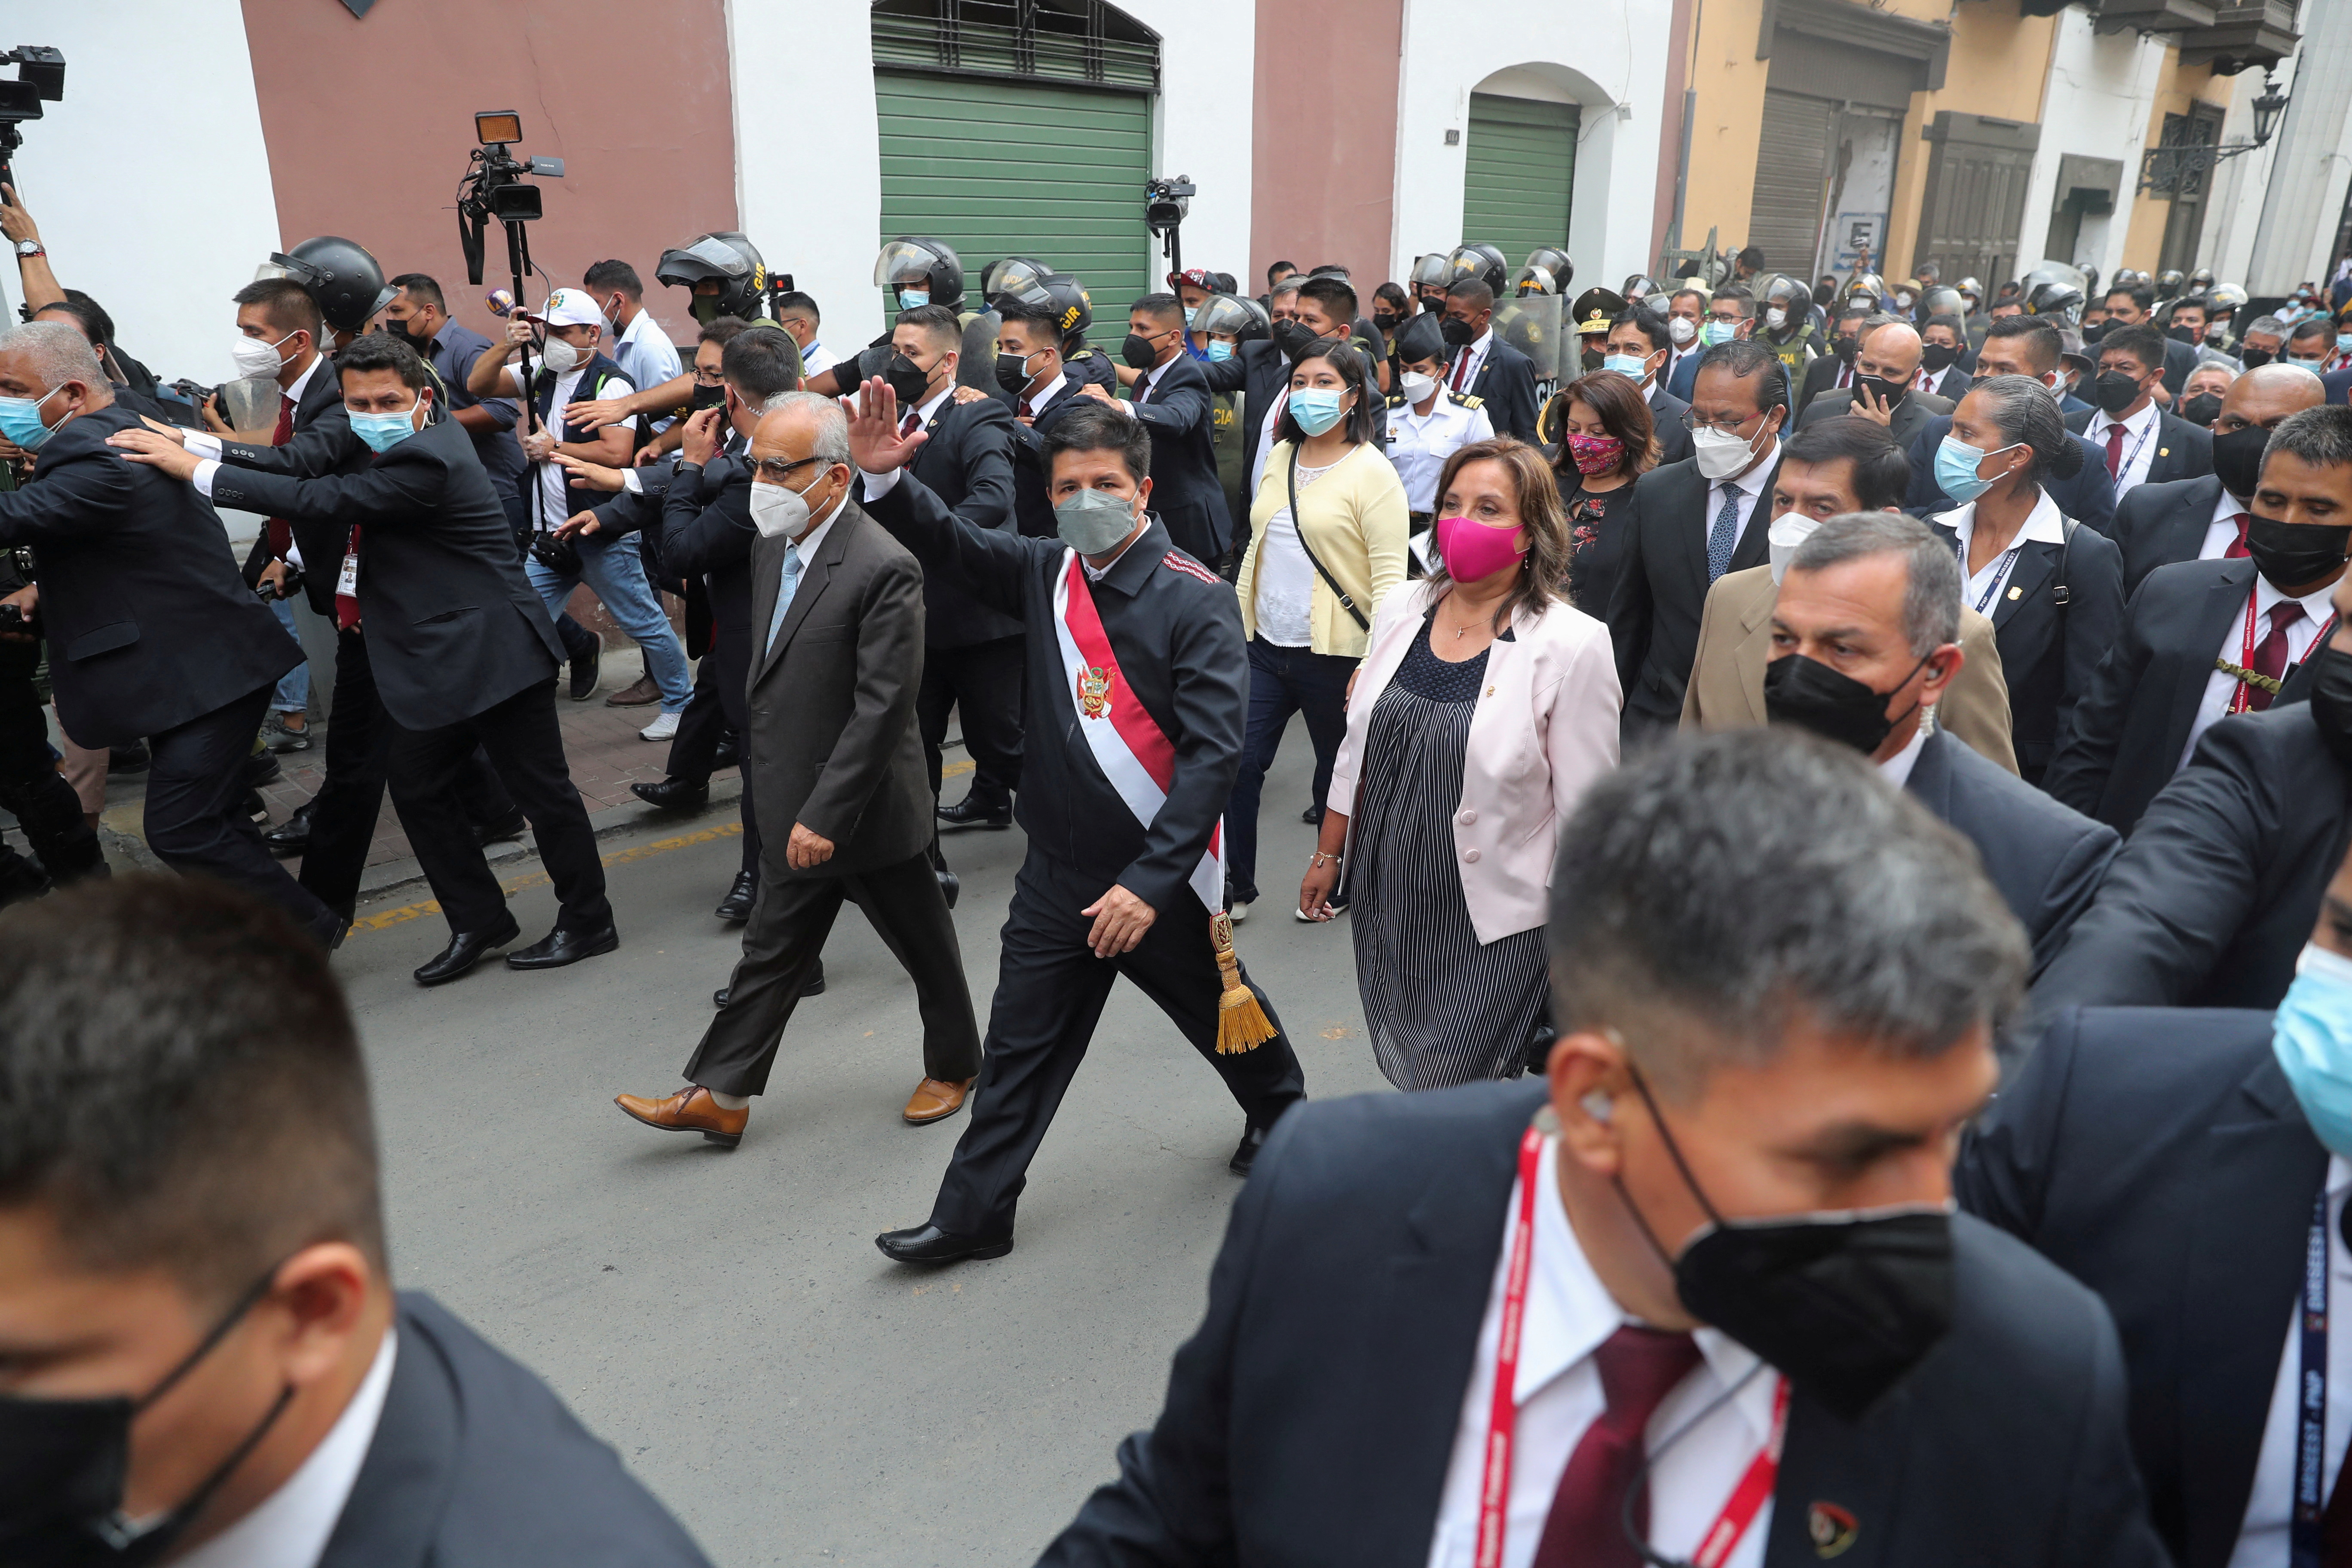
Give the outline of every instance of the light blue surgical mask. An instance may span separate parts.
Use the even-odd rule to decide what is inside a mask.
[[[1343,400],[1347,394],[1333,389],[1308,388],[1293,391],[1289,395],[1288,407],[1292,417],[1307,437],[1320,436],[1339,422],[1344,412]]]
[[[1948,434],[1939,445],[1935,460],[1935,475],[1939,489],[1957,505],[1968,505],[1988,489],[1993,481],[1979,477],[1979,465],[1990,454]],[[2011,447],[2004,447],[1994,451],[2007,451]]]
[[[373,451],[381,454],[417,432],[412,422],[415,410],[415,405],[409,409],[387,413],[352,413],[347,416],[350,427]]]
[[[1199,307],[1187,307],[1183,312],[1185,325],[1188,330],[1192,327],[1199,311]]]
[[[1638,382],[1647,374],[1646,361],[1641,356],[1622,353],[1606,355],[1601,368],[1621,374]]]
[[[1703,344],[1709,347],[1717,346],[1734,341],[1737,331],[1737,323],[1711,319],[1702,325],[1700,338]]]
[[[901,310],[914,310],[929,304],[931,300],[929,289],[901,289],[898,292],[898,300]]]
[[[2341,352],[2352,352],[2352,332],[2339,332],[2336,338],[2336,348]]]
[[[0,434],[24,450],[31,453],[39,450],[55,432],[55,427],[44,424],[39,412],[41,404],[55,394],[57,387],[53,387],[35,398],[0,397]]]
[[[2296,965],[2296,976],[2274,1011],[2273,1045],[2274,1055],[2315,1137],[2333,1152],[2352,1158],[2352,960],[2315,944],[2305,945]]]
[[[1232,359],[1235,347],[1234,343],[1213,338],[1206,346],[1206,354],[1211,363],[1220,363]]]

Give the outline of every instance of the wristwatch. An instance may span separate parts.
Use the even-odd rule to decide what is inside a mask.
[[[16,253],[20,260],[47,256],[45,247],[37,238],[28,238],[16,242]]]

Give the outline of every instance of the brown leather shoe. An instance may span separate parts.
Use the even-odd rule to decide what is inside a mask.
[[[658,700],[661,693],[649,673],[627,688],[608,696],[604,704],[609,707],[622,707],[647,705]]]
[[[628,1094],[616,1095],[614,1102],[625,1114],[646,1125],[667,1131],[700,1131],[708,1141],[728,1148],[738,1146],[748,1121],[749,1108],[730,1110],[718,1105],[705,1088],[689,1084],[669,1097],[654,1100]]]
[[[914,1125],[928,1124],[951,1116],[962,1108],[975,1080],[948,1081],[926,1077],[918,1085],[902,1112],[905,1122]]]

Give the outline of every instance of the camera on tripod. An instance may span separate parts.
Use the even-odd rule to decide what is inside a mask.
[[[509,148],[522,139],[520,114],[513,111],[478,112],[475,117],[478,146],[470,153],[470,168],[458,194],[458,219],[469,284],[480,285],[484,275],[484,238],[488,224],[494,220],[508,227],[510,248],[520,247],[520,235],[513,226],[541,218],[543,209],[541,188],[527,182],[527,176],[562,178],[565,172],[562,159],[539,156],[519,161]]]
[[[1187,175],[1173,178],[1157,177],[1147,182],[1145,193],[1145,213],[1147,227],[1154,236],[1164,236],[1180,225],[1188,213],[1190,198],[1197,194],[1197,187]]]
[[[44,101],[62,101],[66,62],[61,51],[51,47],[24,46],[0,53],[0,63],[16,64],[18,71],[16,80],[0,80],[0,183],[14,184],[13,154],[23,144],[19,123],[44,117]]]

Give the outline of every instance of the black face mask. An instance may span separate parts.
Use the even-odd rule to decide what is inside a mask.
[[[894,353],[884,374],[885,381],[897,396],[902,415],[918,407],[929,390],[929,373],[917,366],[903,353]]]
[[[1468,346],[1475,342],[1478,334],[1468,322],[1448,317],[1441,323],[1441,332],[1444,340],[1449,346],[1458,349]]]
[[[1909,395],[1910,388],[1907,382],[1899,383],[1882,377],[1871,375],[1858,375],[1855,380],[1857,399],[1865,390],[1874,400],[1883,401],[1890,410],[1900,405]]]
[[[1158,351],[1152,341],[1141,335],[1131,332],[1123,342],[1121,351],[1122,359],[1129,367],[1139,371],[1149,370],[1158,363]]]
[[[1836,357],[1843,363],[1851,367],[1858,352],[1858,337],[1852,335],[1839,336],[1833,340],[1833,347]]]
[[[2105,333],[2107,326],[2105,321],[2084,324],[2081,330],[2081,336],[2085,344],[2095,344]]]
[[[2251,347],[2241,347],[2239,356],[2244,367],[2249,370],[2272,363],[2274,357],[2273,351]]]
[[[1940,374],[1950,367],[1961,356],[1958,347],[1932,343],[1923,344],[1922,365],[1932,374]]]
[[[1296,319],[1275,321],[1271,330],[1271,339],[1286,360],[1295,362],[1317,339],[1312,331]]]
[[[1885,711],[1888,696],[1917,674],[1925,658],[1891,691],[1882,692],[1805,655],[1790,654],[1769,662],[1762,681],[1769,722],[1791,724],[1870,756],[1883,744],[1902,716],[1890,720]]]
[[[1375,311],[1372,320],[1377,329],[1384,333],[1394,331],[1400,324],[1402,318],[1396,315]]]
[[[2315,647],[2308,658],[2311,678],[2309,707],[2323,741],[2340,766],[2352,771],[2352,656],[2335,648],[2332,637]]]
[[[2220,395],[2208,392],[2197,395],[2183,401],[2179,407],[2179,416],[2191,424],[2209,428],[2221,411],[2222,400]]]
[[[719,385],[704,385],[697,383],[691,392],[691,407],[696,411],[723,405],[726,400],[726,389],[723,384]]]
[[[1949,1212],[1938,1208],[1909,1208],[1750,1220],[1724,1220],[1695,1180],[1642,1077],[1633,1078],[1685,1183],[1712,1223],[1670,1263],[1678,1298],[1688,1312],[1745,1346],[1843,1420],[1855,1421],[1927,1355],[1952,1327],[1956,1287]],[[1663,1258],[1664,1251],[1620,1185],[1620,1194]]]
[[[1017,393],[1023,390],[1031,379],[1026,370],[1027,356],[1001,353],[995,356],[994,372],[998,384],[1006,391]]]
[[[2263,577],[2280,589],[2296,588],[2326,577],[2345,563],[2352,536],[2352,525],[2338,526],[2290,523],[2256,515],[2250,518],[2246,538],[2247,550]]]
[[[2143,395],[2143,388],[2138,379],[2119,371],[2105,370],[2098,373],[2093,384],[2092,399],[2099,408],[2112,416],[2118,416]]]
[[[2195,346],[2201,337],[2201,328],[2194,329],[2184,326],[2174,326],[2168,329],[2167,335],[2169,340]]]
[[[2215,435],[2212,440],[2213,470],[2230,495],[2240,500],[2250,500],[2258,483],[2270,432],[2263,427],[2251,426],[2242,429]]]
[[[383,331],[404,342],[423,355],[429,355],[433,339],[428,335],[421,335],[412,331],[406,321],[387,321]]]
[[[277,1271],[273,1266],[178,1364],[143,1396],[53,1400],[0,1397],[0,1562],[37,1568],[133,1568],[160,1561],[226,1479],[268,1432],[295,1393],[288,1384],[261,1421],[185,1500],[135,1533],[121,1509],[130,1465],[131,1423],[137,1415],[161,1398],[219,1343],[267,1290]]]

